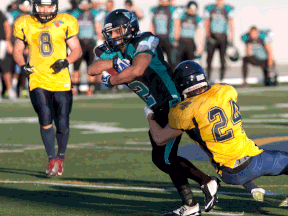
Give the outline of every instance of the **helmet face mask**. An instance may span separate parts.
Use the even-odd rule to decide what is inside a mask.
[[[52,20],[57,16],[58,10],[58,0],[34,0],[33,3],[33,15],[42,23],[46,23]],[[48,13],[43,11],[45,6],[47,7],[46,12],[48,9]]]
[[[138,20],[130,11],[123,9],[119,9],[113,11],[107,15],[102,32],[103,35],[105,40],[105,44],[109,50],[113,52],[121,50],[124,47],[136,36],[139,30],[139,25]],[[116,37],[112,38],[113,34],[116,30]]]

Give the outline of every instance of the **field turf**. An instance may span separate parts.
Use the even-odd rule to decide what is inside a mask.
[[[83,215],[110,216],[126,215],[157,216],[174,209],[180,207],[180,199],[167,175],[158,170],[151,161],[151,148],[148,137],[148,123],[143,113],[144,103],[132,93],[111,95],[105,94],[92,97],[81,96],[75,97],[71,119],[70,138],[65,160],[64,173],[62,177],[46,178],[44,174],[47,163],[47,157],[41,140],[39,126],[36,115],[28,99],[12,103],[8,101],[0,103],[1,116],[0,121],[0,194],[1,198],[0,207],[0,215]],[[259,145],[264,148],[287,150],[288,130],[288,113],[287,86],[280,86],[276,88],[255,87],[251,88],[238,88],[239,94],[238,101],[246,133]],[[254,201],[251,196],[241,187],[225,185],[222,181],[222,186],[219,190],[219,201],[212,212],[202,214],[219,215],[288,215],[288,209],[274,207],[267,204]],[[193,161],[196,166],[210,175],[216,175],[214,169],[207,160],[206,155],[184,134],[178,153]],[[277,177],[264,177],[257,179],[255,183],[271,191],[288,195],[288,180],[286,175]],[[199,187],[195,182],[190,181],[193,188],[195,197],[203,209],[204,199]]]

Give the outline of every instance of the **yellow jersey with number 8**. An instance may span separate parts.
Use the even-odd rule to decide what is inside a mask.
[[[177,129],[185,130],[189,136],[191,138],[207,153],[214,167],[218,168],[225,167],[234,168],[236,160],[248,156],[254,156],[259,154],[263,151],[258,148],[253,141],[248,138],[242,126],[242,120],[238,105],[237,104],[237,93],[233,86],[217,84],[205,92],[196,96],[186,99],[170,110],[169,115],[169,124],[172,128]]]
[[[36,88],[42,88],[51,91],[66,91],[71,90],[71,80],[68,68],[66,68],[57,74],[52,74],[54,71],[49,67],[59,59],[65,59],[67,56],[67,46],[66,41],[70,38],[78,34],[79,28],[77,19],[70,15],[62,13],[64,14],[59,14],[52,20],[46,23],[42,23],[33,16],[31,15],[26,15],[18,18],[15,22],[13,32],[14,36],[23,41],[28,45],[29,53],[29,65],[34,67],[33,72],[29,77],[29,83],[30,91]]]

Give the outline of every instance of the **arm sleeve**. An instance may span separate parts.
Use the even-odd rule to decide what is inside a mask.
[[[229,94],[232,100],[233,99],[236,103],[238,99],[238,94],[236,90],[233,86],[227,85],[227,93],[229,90]]]
[[[79,26],[78,22],[76,18],[70,15],[69,16],[69,22],[67,26],[66,39],[68,39],[78,34],[79,32]]]
[[[26,42],[26,39],[24,31],[25,24],[21,18],[21,17],[17,19],[16,20],[14,24],[13,33],[13,34],[15,37],[25,42]]]
[[[234,19],[235,15],[235,11],[236,10],[232,9],[231,10],[228,14],[228,18],[230,19]]]
[[[101,22],[102,23],[104,21],[105,17],[105,11],[100,11],[95,18],[95,22]]]
[[[210,13],[208,9],[206,8],[205,7],[203,18],[205,19],[209,19],[210,17]]]
[[[154,56],[155,56],[156,49],[159,43],[159,38],[158,38],[155,36],[150,36],[143,39],[143,40],[138,43],[136,51],[134,55],[135,56],[141,53],[148,53]]]

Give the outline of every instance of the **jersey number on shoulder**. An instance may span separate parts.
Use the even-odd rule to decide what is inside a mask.
[[[42,56],[47,57],[51,56],[53,52],[52,37],[50,33],[51,32],[41,32],[39,35],[39,50]]]
[[[138,94],[141,99],[145,101],[150,108],[152,106],[157,103],[156,102],[153,96],[149,94],[149,90],[142,82],[138,81],[134,81],[128,84],[129,88],[130,88],[136,93]]]
[[[212,132],[215,142],[224,142],[230,140],[234,138],[234,133],[232,128],[227,128],[228,120],[227,116],[223,109],[219,107],[214,107],[209,110],[208,118],[210,123],[211,123],[217,120],[217,116],[219,120],[213,124],[212,131]],[[242,132],[243,131],[242,124],[242,118],[239,111],[239,107],[234,100],[230,100],[230,102],[232,114],[231,122],[235,125],[239,123],[241,123]],[[225,131],[222,130],[226,129]]]

